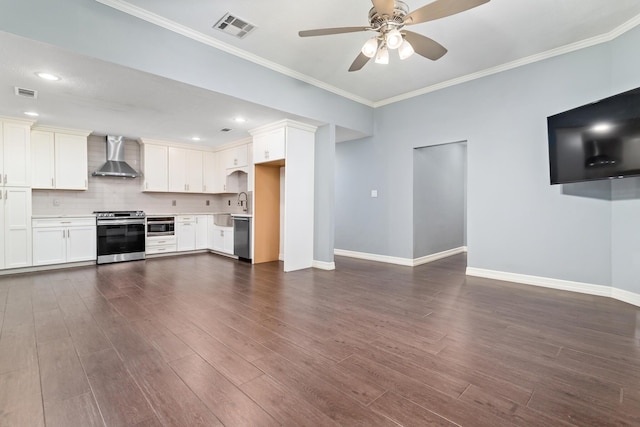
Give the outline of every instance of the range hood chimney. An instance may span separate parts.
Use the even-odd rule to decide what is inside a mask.
[[[129,177],[133,179],[141,175],[124,161],[125,153],[125,141],[123,136],[116,136],[106,135],[106,154],[107,162],[91,175],[96,176]]]

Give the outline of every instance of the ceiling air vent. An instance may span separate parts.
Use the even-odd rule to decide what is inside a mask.
[[[249,23],[244,20],[230,14],[231,13],[227,13],[212,27],[214,28],[231,35],[241,39],[251,32],[257,27]]]
[[[232,130],[233,129],[227,128],[223,128],[219,131],[224,132],[228,132]]]
[[[18,96],[35,99],[37,98],[37,91],[35,90],[27,89],[25,88],[15,87],[15,94]]]

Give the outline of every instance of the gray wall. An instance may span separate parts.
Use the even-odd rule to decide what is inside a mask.
[[[335,158],[336,130],[335,125],[326,125],[316,130],[315,147],[315,165],[314,172],[315,176],[314,201],[315,210],[314,223],[314,260],[330,263],[334,262],[334,243],[335,221],[334,217],[335,199]]]
[[[413,202],[413,259],[465,246],[466,208],[466,143],[460,142],[413,149],[413,181],[414,185]]]
[[[322,122],[331,123],[369,135],[372,131],[373,108],[347,99],[182,36],[121,12],[92,0],[58,0],[54,2],[46,0],[0,0],[0,30],[5,31],[61,47],[68,50],[189,84]]]
[[[612,202],[604,198],[565,194],[562,186],[550,186],[545,117],[640,85],[640,74],[631,72],[638,69],[637,48],[640,43],[640,29],[636,28],[614,41],[550,59],[376,109],[374,136],[357,142],[337,145],[336,248],[407,258],[412,258],[413,243],[413,210],[409,202],[413,194],[412,152],[414,147],[432,145],[447,141],[468,140],[468,264],[472,267],[604,285],[612,285],[612,258],[622,248],[619,236],[632,231],[632,225],[640,216],[640,209],[628,206],[636,202]],[[614,271],[617,278],[637,276],[637,268],[626,262]],[[369,189],[376,184],[385,198],[374,202],[366,199]],[[601,184],[593,183],[593,194],[601,193]],[[580,193],[589,194],[587,182]],[[635,257],[639,259],[638,246],[633,246]],[[367,214],[350,216],[349,212]]]

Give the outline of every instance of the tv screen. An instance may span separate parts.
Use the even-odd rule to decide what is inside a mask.
[[[555,115],[547,117],[548,129],[549,155],[551,184],[558,184],[594,180],[620,178],[640,175],[640,87],[614,96]]]

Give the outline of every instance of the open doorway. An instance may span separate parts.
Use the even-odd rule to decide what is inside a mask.
[[[414,262],[433,260],[445,256],[466,251],[467,241],[466,225],[467,207],[467,141],[463,141],[431,146],[414,148],[413,181],[414,186],[413,203],[413,254]]]

